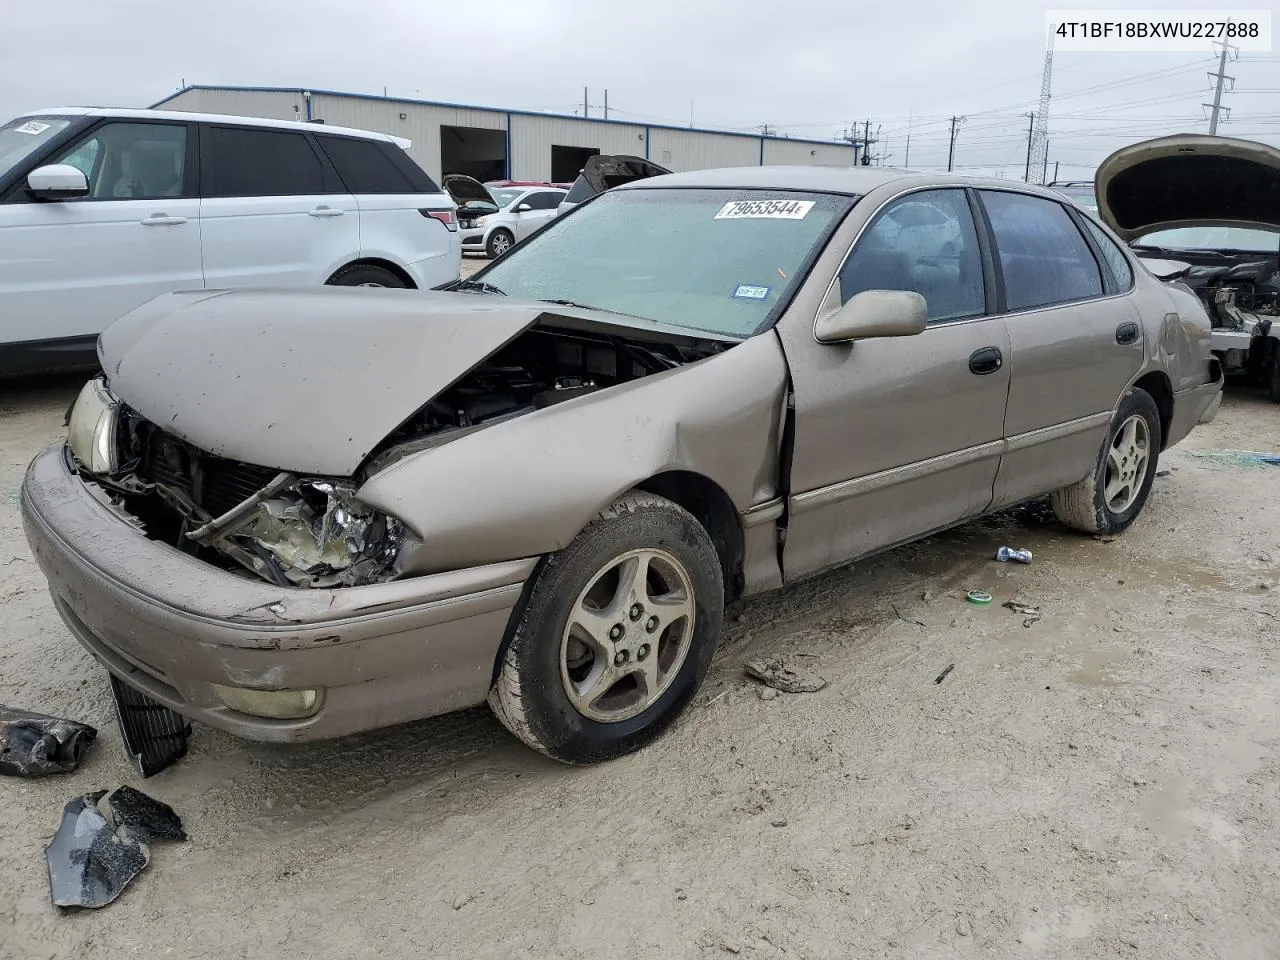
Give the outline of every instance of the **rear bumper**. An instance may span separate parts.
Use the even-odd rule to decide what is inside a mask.
[[[521,560],[365,587],[323,590],[275,587],[222,570],[147,538],[99,498],[73,470],[61,442],[38,455],[28,469],[20,497],[25,533],[49,584],[55,607],[76,639],[118,678],[181,714],[251,740],[284,742],[322,739],[465,708],[485,701],[506,625],[537,560]],[[211,684],[261,690],[323,689],[320,709],[302,720],[269,720],[233,711],[222,704]]]
[[[1211,381],[1205,384],[1174,394],[1173,414],[1165,447],[1170,447],[1184,439],[1196,425],[1209,423],[1215,418],[1222,401],[1224,382],[1223,370],[1220,361],[1213,356],[1210,360]]]

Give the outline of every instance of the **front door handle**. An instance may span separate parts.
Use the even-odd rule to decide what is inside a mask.
[[[321,205],[308,212],[310,216],[319,218],[336,217],[344,216],[344,211],[340,209],[336,209]]]
[[[158,213],[139,221],[144,225],[179,225],[187,222],[187,217],[174,217]]]
[[[1137,323],[1131,321],[1120,324],[1116,330],[1116,343],[1124,345],[1135,343],[1139,337],[1139,328]]]
[[[997,347],[989,346],[978,350],[971,354],[969,361],[969,370],[976,375],[987,375],[999,371],[1003,364],[1003,354]]]

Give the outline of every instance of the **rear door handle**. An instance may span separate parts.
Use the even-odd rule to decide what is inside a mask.
[[[1116,343],[1124,345],[1135,343],[1139,338],[1139,328],[1136,322],[1124,322],[1117,327],[1116,332]]]
[[[308,212],[310,216],[319,218],[332,217],[338,217],[343,216],[345,211],[328,207],[323,205],[315,208]]]
[[[969,362],[969,370],[976,375],[987,375],[999,371],[1003,364],[1003,353],[996,347],[990,346],[979,349],[970,355]]]
[[[187,217],[173,217],[158,213],[139,221],[144,225],[179,225],[187,222]]]

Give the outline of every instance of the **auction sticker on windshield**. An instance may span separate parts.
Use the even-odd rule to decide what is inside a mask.
[[[756,218],[789,219],[799,220],[804,219],[816,203],[809,200],[801,201],[782,199],[768,199],[764,200],[729,201],[717,213],[713,219],[741,219]]]
[[[49,129],[50,124],[33,121],[29,121],[15,128],[17,132],[32,135],[37,135]]]

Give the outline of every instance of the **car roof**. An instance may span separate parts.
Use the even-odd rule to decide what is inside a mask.
[[[935,186],[968,186],[1019,191],[1048,197],[1060,201],[1061,195],[1044,187],[1007,179],[970,177],[944,173],[935,174],[888,167],[835,167],[815,166],[757,166],[713,169],[670,174],[636,180],[613,188],[619,190],[671,187],[689,188],[693,187],[797,190],[862,196],[882,186],[898,183],[904,188]]]
[[[22,116],[69,116],[103,118],[138,119],[168,119],[192,122],[224,123],[280,129],[303,130],[353,136],[393,143],[407,150],[412,144],[411,140],[377,132],[305,122],[214,114],[208,114],[138,108],[65,107],[29,111]]]

